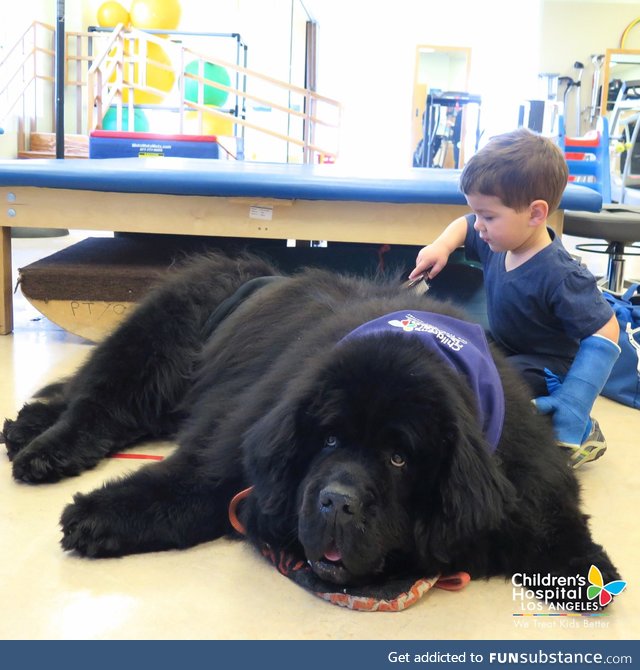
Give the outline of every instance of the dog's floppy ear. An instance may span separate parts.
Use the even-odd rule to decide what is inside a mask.
[[[297,488],[315,454],[313,436],[305,435],[299,415],[303,411],[299,393],[286,392],[279,401],[249,428],[244,435],[242,447],[245,471],[251,473],[253,492],[251,496],[254,512],[247,521],[248,532],[254,523],[258,524],[257,532],[264,538],[291,533],[291,523],[297,523]]]
[[[473,541],[489,531],[498,528],[503,521],[509,500],[513,498],[514,492],[511,484],[499,469],[496,457],[492,455],[475,421],[464,412],[450,421],[444,442],[445,456],[435,484],[435,494],[424,510],[416,525],[416,540],[419,551],[425,559],[433,558],[448,563],[455,559],[456,547]]]

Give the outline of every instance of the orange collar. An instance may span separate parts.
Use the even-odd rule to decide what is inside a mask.
[[[231,500],[228,509],[229,520],[233,528],[242,535],[246,535],[246,530],[244,526],[240,521],[237,515],[237,509],[240,502],[248,497],[253,490],[253,485],[237,493]]]

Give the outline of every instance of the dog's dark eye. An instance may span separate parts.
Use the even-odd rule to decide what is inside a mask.
[[[390,460],[391,464],[396,467],[400,468],[405,466],[406,462],[402,454],[398,453],[394,453],[391,457]]]
[[[339,443],[337,437],[335,436],[328,436],[325,440],[324,444],[325,448],[327,448],[332,449],[337,447]]]

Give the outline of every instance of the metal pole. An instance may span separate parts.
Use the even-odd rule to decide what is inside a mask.
[[[64,104],[65,72],[65,4],[64,0],[57,0],[57,4],[55,46],[55,60],[56,64],[55,85],[55,96],[56,100],[55,111],[56,151],[56,158],[60,159],[64,159]]]
[[[583,63],[576,61],[573,68],[577,70],[577,76],[574,83],[575,89],[575,102],[576,110],[575,108],[576,120],[576,129],[575,133],[577,137],[581,135],[581,79],[584,71],[584,67]]]
[[[592,84],[592,91],[590,113],[589,119],[590,127],[594,127],[594,121],[600,112],[598,102],[601,70],[606,56],[602,54],[592,54],[591,57],[594,69]],[[601,113],[604,115],[604,111]]]
[[[304,85],[307,90],[313,92],[317,92],[317,32],[318,26],[316,22],[310,20],[306,22],[305,35],[305,78]],[[314,97],[305,94],[305,112],[306,116],[303,122],[303,136],[305,143],[304,152],[305,162],[313,162],[314,152],[309,150],[308,143],[315,144],[315,127],[310,119],[316,115],[316,102]]]

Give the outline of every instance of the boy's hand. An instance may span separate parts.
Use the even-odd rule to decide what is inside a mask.
[[[444,268],[448,261],[449,255],[449,250],[436,242],[421,249],[416,260],[416,266],[409,276],[409,280],[418,279],[422,274],[428,279],[433,279]]]

